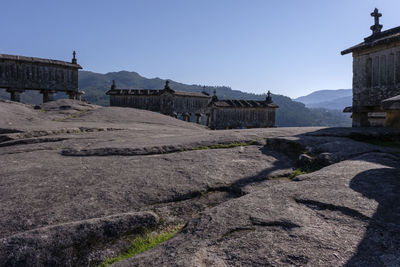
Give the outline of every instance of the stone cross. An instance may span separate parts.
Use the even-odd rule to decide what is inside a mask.
[[[370,29],[373,31],[373,35],[378,33],[382,31],[381,30],[383,26],[379,24],[379,19],[382,15],[376,7],[374,11],[374,12],[371,13],[371,16],[374,17],[375,23]]]
[[[266,99],[266,102],[269,103],[267,104],[272,103],[272,99],[270,91],[268,91]]]
[[[170,89],[169,84],[169,80],[167,80],[165,81],[165,85],[164,89]]]
[[[72,62],[73,64],[77,64],[76,53],[76,51],[73,51],[73,57]]]

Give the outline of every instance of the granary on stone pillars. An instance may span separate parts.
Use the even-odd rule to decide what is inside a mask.
[[[174,90],[169,85],[169,81],[167,80],[163,89],[118,89],[114,80],[110,90],[105,93],[110,96],[110,106],[129,107],[148,110],[172,116],[176,118],[181,118],[186,121],[190,121],[192,117],[196,116],[197,117],[193,120],[200,124],[202,118],[205,114],[209,101],[210,103],[211,96],[203,90],[202,92],[191,92]]]
[[[83,92],[79,91],[78,86],[78,70],[83,68],[77,63],[75,50],[71,62],[67,62],[56,60],[21,56],[0,54],[0,88],[5,88],[10,94],[12,101],[20,102],[20,95],[27,90],[38,90],[43,96],[43,102],[47,102],[53,100],[55,92],[64,92],[72,99],[78,99]]]
[[[254,128],[275,127],[275,120],[276,110],[278,107],[272,100],[271,93],[268,91],[265,101],[245,100],[219,100],[214,90],[214,95],[209,105],[207,116],[207,125],[212,129],[235,129]]]
[[[381,15],[377,9],[370,15],[374,18],[375,25],[371,26],[372,34],[368,37],[364,38],[363,42],[341,52],[342,56],[351,52],[353,56],[353,98],[352,107],[345,108],[343,112],[352,112],[353,127],[371,127],[375,126],[400,127],[400,27],[393,28],[382,32],[382,26],[379,22]]]

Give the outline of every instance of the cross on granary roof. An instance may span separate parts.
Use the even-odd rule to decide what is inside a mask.
[[[373,31],[373,35],[381,32],[381,30],[383,26],[379,24],[379,19],[382,15],[376,7],[374,11],[374,12],[371,13],[371,16],[374,17],[375,23],[370,29]]]

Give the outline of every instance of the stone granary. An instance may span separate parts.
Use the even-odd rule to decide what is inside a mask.
[[[0,54],[0,88],[5,88],[11,95],[11,100],[19,102],[20,100],[20,94],[27,90],[40,90],[40,93],[43,94],[43,102],[47,102],[53,100],[54,94],[58,92],[64,92],[72,99],[78,99],[82,93],[78,88],[78,70],[83,68],[77,63],[75,51],[74,50],[72,62],[67,62],[56,60],[47,59],[12,55]]]
[[[173,90],[169,86],[169,81],[167,81],[163,90],[147,89],[117,89],[115,82],[114,80],[111,89],[106,94],[110,96],[110,106],[129,107],[148,110],[172,116],[176,118],[181,118],[185,121],[191,121],[207,125],[212,129],[252,128],[271,127],[275,127],[275,109],[279,107],[272,102],[271,96],[269,92],[265,101],[243,100],[218,100],[215,90],[213,98],[204,90],[200,93]]]
[[[129,107],[148,110],[162,113],[163,114],[173,116],[177,118],[180,117],[186,121],[190,121],[190,117],[194,115],[196,116],[196,122],[201,123],[202,118],[206,112],[207,106],[210,101],[211,97],[208,93],[204,92],[199,93],[195,92],[178,91],[170,88],[169,81],[166,81],[164,89],[159,90],[151,89],[117,89],[114,80],[111,89],[105,93],[110,96],[110,106]]]
[[[212,129],[256,128],[271,127],[275,127],[275,110],[279,106],[273,103],[269,90],[265,101],[243,100],[219,100],[214,90],[214,95],[209,105],[209,109],[208,114],[210,115],[209,120],[209,127]]]
[[[400,100],[400,27],[393,28],[385,31],[381,31],[382,27],[379,23],[379,18],[382,16],[376,8],[371,15],[375,20],[375,24],[371,27],[372,35],[364,39],[364,42],[345,50],[341,52],[342,56],[351,52],[353,56],[353,100],[352,107],[345,108],[343,112],[352,112],[353,127],[387,126],[388,127],[400,127],[400,105],[398,104]]]

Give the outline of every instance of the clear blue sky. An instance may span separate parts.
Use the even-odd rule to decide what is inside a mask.
[[[372,32],[368,28],[374,23],[370,14],[376,6],[383,14],[381,21],[385,29],[400,26],[400,0],[277,0],[273,1],[261,0],[136,0],[82,1],[1,0],[0,33],[0,53],[42,57],[70,61],[72,50],[77,50],[78,61],[85,70],[103,73],[122,70],[135,71],[146,77],[167,78],[190,84],[225,85],[247,92],[262,93],[268,90],[295,98],[320,89],[332,89],[351,88],[352,71],[351,55],[341,56],[340,51],[360,42]]]

